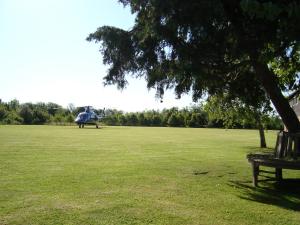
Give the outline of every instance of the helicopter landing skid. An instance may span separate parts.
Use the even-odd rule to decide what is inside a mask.
[[[79,128],[84,128],[84,124],[79,124]],[[90,125],[95,125],[98,130],[99,126],[98,124],[97,124],[92,124]]]

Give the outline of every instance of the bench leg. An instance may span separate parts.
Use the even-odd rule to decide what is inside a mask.
[[[258,185],[258,181],[259,169],[259,165],[258,165],[254,163],[252,163],[253,180],[253,184],[256,188]]]
[[[281,181],[282,179],[282,168],[276,168],[275,171],[275,176],[277,181]]]

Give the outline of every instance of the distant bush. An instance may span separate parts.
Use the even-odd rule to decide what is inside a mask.
[[[23,120],[16,112],[12,111],[11,112],[10,111],[4,119],[3,122],[5,124],[13,124],[18,125],[23,123]]]

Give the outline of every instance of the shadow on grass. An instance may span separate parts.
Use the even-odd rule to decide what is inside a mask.
[[[94,129],[92,130],[106,129],[106,127],[100,126],[97,128],[95,126],[91,125],[85,125],[84,128],[80,128],[77,126],[76,128],[74,125],[74,128],[79,129],[86,130],[84,129],[89,130]]]
[[[258,187],[253,187],[251,182],[245,182],[233,181],[228,185],[234,188],[238,188],[240,191],[239,198],[255,202],[266,204],[279,206],[279,207],[295,211],[300,211],[300,179],[285,179],[281,182],[274,182],[266,184],[266,183]],[[267,178],[262,181],[274,181],[274,178],[265,177]]]
[[[210,172],[206,171],[194,171],[193,174],[196,175],[206,175]]]

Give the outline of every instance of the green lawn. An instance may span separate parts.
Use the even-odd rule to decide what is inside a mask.
[[[251,151],[256,151],[259,143],[258,132],[254,130],[194,129],[182,128],[147,128],[125,127],[105,127],[99,130],[92,127],[81,129],[75,127],[43,126],[0,126],[0,225],[15,224],[25,225],[30,224],[52,225],[67,224],[105,224],[114,225],[123,224],[184,225],[191,224],[232,225],[236,224],[245,225],[249,224],[300,225],[300,182],[292,178],[300,178],[300,171],[284,171],[283,176],[291,179],[283,185],[272,182],[261,182],[259,188],[252,188],[251,179],[251,169],[246,159],[246,154]],[[275,141],[275,131],[270,131],[266,133],[268,145],[273,148]]]

